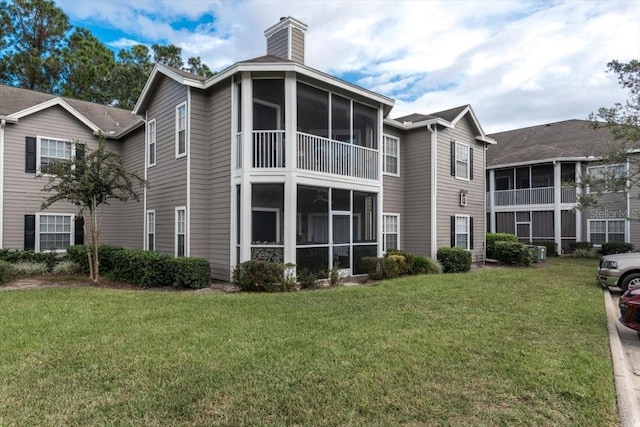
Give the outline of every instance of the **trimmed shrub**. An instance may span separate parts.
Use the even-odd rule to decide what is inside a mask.
[[[623,242],[610,242],[606,243],[603,243],[600,250],[600,255],[605,255],[622,253],[633,252],[634,247],[631,243]]]
[[[518,242],[518,239],[516,235],[508,233],[486,233],[486,257],[492,259],[496,259],[495,248],[495,244],[499,241]]]
[[[50,271],[56,263],[57,264],[61,259],[56,252],[35,252],[31,250],[18,250],[0,249],[0,259],[8,262],[12,264],[24,262],[31,263],[43,263],[47,265],[47,270]]]
[[[241,263],[234,269],[233,276],[233,283],[244,291],[262,291],[273,292],[277,290],[281,285],[285,268],[283,264],[266,261],[259,261],[253,260]]]
[[[14,271],[13,267],[12,266],[9,262],[2,260],[0,260],[0,284],[5,282],[7,280],[13,275]]]
[[[106,245],[99,245],[98,249],[99,251],[99,265],[100,273],[110,273],[114,268],[114,258],[116,254],[124,249],[121,247]],[[87,246],[83,245],[74,245],[67,248],[67,258],[78,264],[81,272],[89,273],[89,268],[87,254]]]
[[[80,265],[69,259],[62,261],[55,265],[52,270],[52,273],[60,275],[75,274],[81,271],[79,266]]]
[[[112,253],[112,260],[113,264],[111,274],[112,280],[121,281],[146,288],[153,287],[172,286],[175,278],[175,265],[172,257],[155,252],[129,249],[123,249]]]
[[[392,255],[382,258],[366,257],[362,257],[360,266],[366,273],[371,280],[384,280],[399,277],[403,268],[402,263],[406,262],[405,257],[398,255]]]
[[[581,242],[570,242],[569,245],[570,250],[573,254],[576,250],[581,249],[588,250],[592,248],[592,244],[589,242],[579,241]]]
[[[503,241],[497,241],[494,248],[495,251],[496,259],[504,264],[511,265],[523,265],[527,266],[530,265],[532,258],[532,252],[535,257],[535,249],[530,250],[523,244],[519,242]]]
[[[313,273],[306,269],[299,269],[297,272],[297,279],[302,289],[316,289],[319,285],[317,276],[313,274]]]
[[[209,261],[201,258],[182,257],[173,259],[175,277],[174,278],[174,286],[196,289],[206,288],[210,286],[211,272]]]
[[[386,258],[393,258],[397,262],[400,271],[400,275],[410,274],[411,267],[413,260],[414,255],[407,252],[395,249],[389,249],[385,255]]]
[[[12,264],[14,275],[26,277],[48,274],[49,268],[45,262],[38,262],[20,261]]]
[[[471,267],[472,261],[471,253],[463,249],[456,247],[451,248],[440,248],[437,252],[437,259],[441,265],[444,273],[469,272]]]
[[[424,274],[438,274],[442,272],[442,267],[437,261],[425,256],[415,255],[412,257],[412,261],[410,269],[409,274],[413,275]]]
[[[598,258],[599,256],[597,250],[594,250],[594,248],[588,249],[580,248],[578,248],[573,251],[573,257],[576,258]]]

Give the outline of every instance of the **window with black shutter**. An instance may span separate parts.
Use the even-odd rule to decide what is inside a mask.
[[[26,137],[25,140],[26,144],[25,167],[25,173],[36,173],[36,166],[37,158],[36,160],[37,146],[37,141],[36,137]]]
[[[24,250],[35,250],[35,215],[24,215]]]

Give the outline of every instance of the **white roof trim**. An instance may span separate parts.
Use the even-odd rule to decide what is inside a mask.
[[[452,124],[440,118],[436,118],[427,120],[423,120],[418,122],[400,122],[394,119],[388,119],[388,118],[384,120],[385,125],[386,124],[393,127],[404,130],[409,130],[417,128],[425,127],[429,125],[437,124],[448,128],[453,128]]]
[[[502,164],[498,164],[493,166],[486,166],[486,170],[509,168],[513,167],[530,165],[541,164],[545,164],[559,162],[586,161],[586,162],[599,160],[597,158],[591,157],[581,156],[583,157],[563,157],[534,160]]]
[[[0,115],[0,120],[5,120],[6,123],[17,123],[18,121],[18,119],[9,117],[7,116]]]
[[[7,118],[15,119],[19,119],[24,117],[41,111],[54,106],[59,106],[63,108],[92,130],[94,132],[99,132],[102,130],[62,99],[57,97],[17,112],[10,114]]]

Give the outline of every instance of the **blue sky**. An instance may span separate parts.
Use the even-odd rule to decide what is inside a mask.
[[[415,112],[428,113],[470,103],[487,133],[573,118],[584,119],[590,112],[626,99],[626,94],[618,86],[615,76],[604,72],[607,62],[613,59],[625,61],[640,57],[640,0],[612,1],[434,1],[308,1],[110,0],[57,0],[56,4],[69,16],[73,25],[87,27],[105,43],[115,49],[137,43],[172,43],[183,48],[184,57],[199,56],[215,71],[240,60],[263,55],[265,50],[264,30],[277,22],[281,16],[293,16],[310,26],[306,36],[306,64],[397,100],[391,116],[395,117]]]

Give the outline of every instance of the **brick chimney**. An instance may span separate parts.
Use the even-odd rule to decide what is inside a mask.
[[[267,55],[272,55],[284,59],[294,61],[304,65],[305,45],[305,33],[307,29],[307,25],[291,17],[282,17],[277,24],[267,29],[264,34],[267,40]]]

